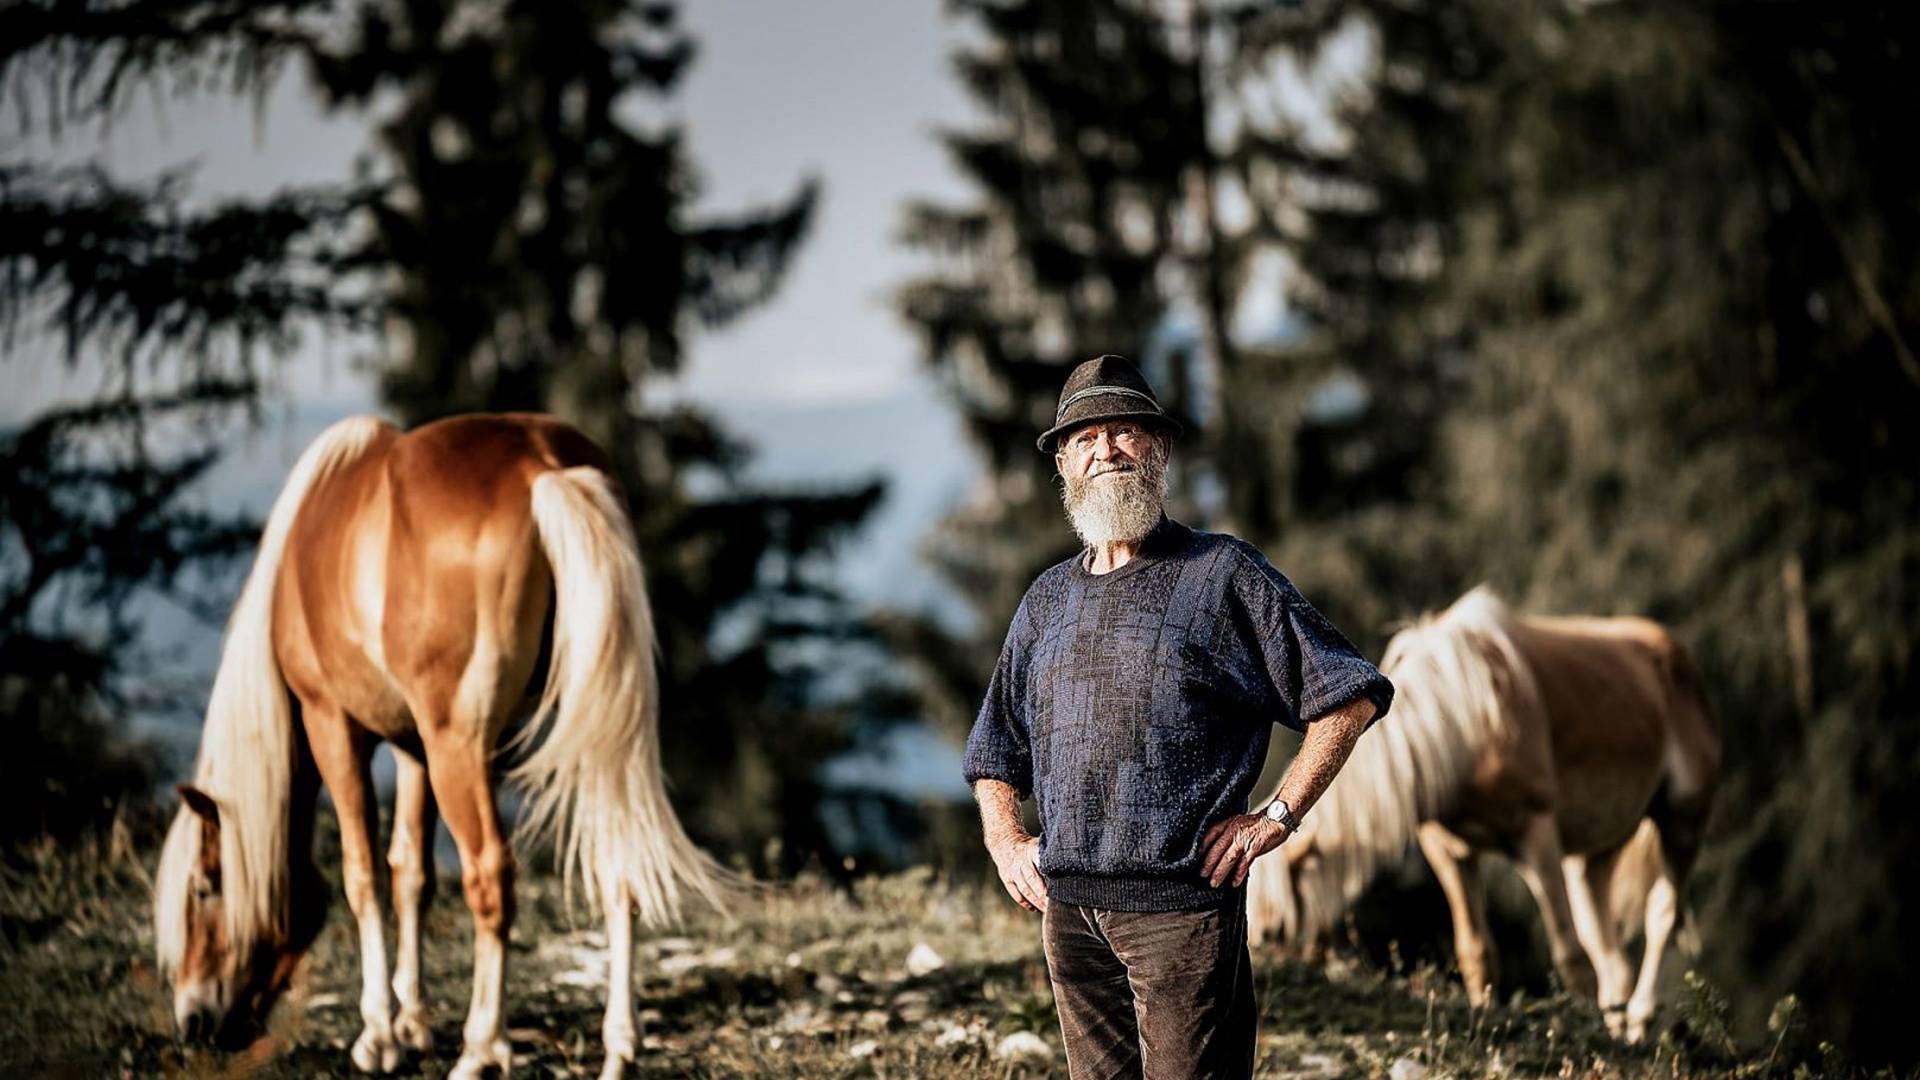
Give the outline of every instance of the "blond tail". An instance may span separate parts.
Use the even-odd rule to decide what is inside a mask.
[[[538,710],[517,741],[532,748],[509,775],[528,795],[520,828],[524,837],[552,842],[570,891],[575,872],[591,884],[595,906],[624,896],[648,926],[664,926],[677,918],[684,894],[691,892],[723,912],[738,880],[690,842],[667,799],[660,760],[654,629],[641,565],[627,515],[612,481],[598,469],[579,467],[541,474],[532,484],[532,511],[554,578],[555,610],[550,671]]]

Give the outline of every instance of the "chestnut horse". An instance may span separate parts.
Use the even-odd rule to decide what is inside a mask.
[[[338,422],[306,449],[271,510],[254,564],[228,626],[192,782],[165,842],[156,879],[155,930],[160,967],[173,978],[175,1022],[190,1036],[230,1036],[262,1021],[320,927],[326,899],[309,854],[317,788],[324,782],[339,816],[345,891],[358,929],[363,975],[360,1009],[365,1026],[350,1055],[361,1071],[392,1071],[406,1046],[424,1051],[432,1044],[421,982],[421,905],[432,883],[431,841],[437,803],[456,845],[474,932],[473,990],[455,1077],[510,1066],[503,1002],[515,861],[504,835],[490,766],[510,724],[532,706],[509,777],[524,793],[522,834],[553,843],[571,887],[576,875],[606,919],[610,978],[603,1031],[607,1076],[619,1075],[637,1048],[631,986],[633,912],[655,927],[673,920],[685,893],[722,907],[733,880],[687,839],[665,795],[659,760],[654,630],[631,527],[604,454],[580,433],[549,417],[514,415],[456,417],[405,434],[374,418]],[[370,794],[369,757],[382,739],[394,745],[399,769],[389,859],[398,936],[391,981],[375,882],[376,811]]]
[[[1249,888],[1250,926],[1256,939],[1269,932],[1312,946],[1379,869],[1397,863],[1414,841],[1428,860],[1450,904],[1459,967],[1472,1004],[1485,1005],[1498,975],[1486,921],[1481,853],[1496,852],[1511,858],[1539,906],[1555,964],[1568,987],[1597,999],[1611,1031],[1637,1042],[1651,1019],[1660,961],[1684,905],[1684,884],[1697,854],[1719,769],[1721,733],[1689,654],[1660,625],[1641,618],[1517,617],[1484,586],[1393,636],[1380,669],[1396,684],[1394,714],[1368,733],[1278,857],[1256,862]],[[1643,911],[1646,949],[1636,983],[1624,950],[1622,922]]]

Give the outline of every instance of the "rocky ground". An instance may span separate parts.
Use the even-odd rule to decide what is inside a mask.
[[[734,925],[702,918],[671,934],[641,935],[636,991],[645,1042],[635,1073],[650,1076],[1065,1076],[1038,937],[1038,921],[983,885],[955,885],[911,871],[863,880],[849,893],[809,879],[769,888],[749,902]],[[219,1053],[183,1047],[171,1034],[165,992],[153,971],[146,871],[152,857],[120,833],[62,851],[47,844],[11,858],[0,881],[0,1076],[244,1075],[302,1077],[353,1074],[345,1051],[358,1032],[356,941],[340,902],[295,990],[275,1014],[269,1033],[244,1052]],[[1564,997],[1520,998],[1480,1012],[1469,1009],[1455,982],[1431,968],[1387,973],[1348,959],[1310,966],[1256,957],[1260,1011],[1259,1072],[1275,1077],[1740,1076],[1848,1075],[1839,1053],[1803,1033],[1790,1000],[1777,1011],[1778,1032],[1768,1045],[1737,1046],[1726,1034],[1716,994],[1697,980],[1689,981],[1657,1044],[1632,1049],[1609,1040],[1591,1009]],[[510,1029],[517,1076],[597,1076],[604,962],[601,933],[567,915],[554,880],[527,875],[510,964]],[[438,1050],[403,1063],[401,1074],[441,1076],[454,1060],[468,988],[468,931],[455,880],[448,876],[429,916],[426,972]]]

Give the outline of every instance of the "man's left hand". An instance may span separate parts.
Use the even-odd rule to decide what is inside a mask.
[[[1238,887],[1245,882],[1255,859],[1279,846],[1289,833],[1284,825],[1257,814],[1244,814],[1220,821],[1211,827],[1204,836],[1202,846],[1205,853],[1200,874],[1216,888],[1230,881],[1233,887]]]

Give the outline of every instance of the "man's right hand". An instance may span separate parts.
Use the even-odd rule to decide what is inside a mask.
[[[1037,837],[1021,836],[990,846],[989,852],[995,864],[1001,881],[1011,898],[1027,910],[1044,912],[1047,905],[1047,892],[1044,879],[1037,867],[1040,841]]]

